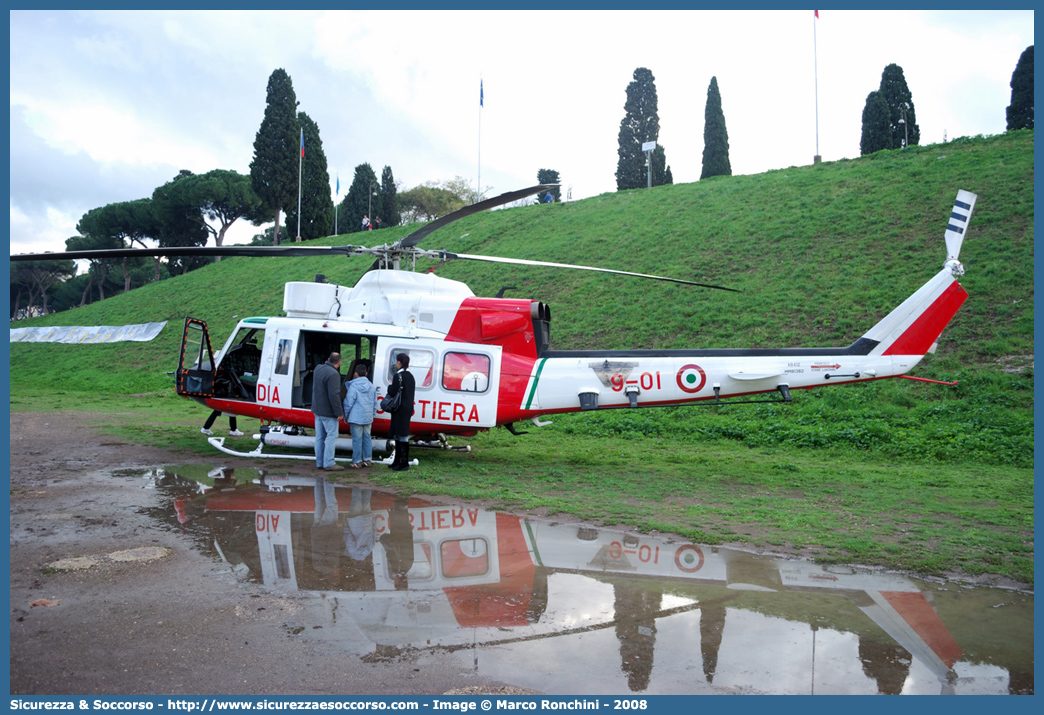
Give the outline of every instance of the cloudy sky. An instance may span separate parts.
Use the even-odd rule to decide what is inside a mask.
[[[617,136],[628,84],[636,67],[648,67],[656,77],[662,143],[676,183],[697,181],[701,170],[705,97],[711,77],[718,77],[734,175],[809,164],[817,151],[827,161],[858,156],[862,108],[887,63],[900,64],[912,92],[923,144],[1004,131],[1011,75],[1023,50],[1033,43],[1033,11],[821,11],[818,22],[811,11],[527,11],[11,11],[10,16],[10,220],[12,252],[62,250],[83,212],[109,203],[143,198],[182,169],[200,173],[219,168],[248,172],[270,72],[281,67],[290,74],[300,107],[318,123],[333,182],[339,173],[343,197],[358,163],[369,162],[378,175],[389,165],[402,189],[461,175],[493,195],[533,184],[540,168],[559,170],[565,192],[579,199],[615,190]],[[227,242],[245,242],[259,229],[248,225],[233,229]],[[485,107],[479,108],[479,80],[484,84]]]

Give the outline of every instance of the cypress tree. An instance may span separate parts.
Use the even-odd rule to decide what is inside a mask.
[[[658,140],[659,122],[657,108],[658,103],[654,77],[650,70],[638,67],[633,74],[633,80],[626,89],[625,117],[621,121],[618,139],[618,167],[616,172],[617,186],[618,190],[622,190],[645,187],[648,179],[645,155],[642,151],[642,143]]]
[[[907,136],[909,145],[919,145],[919,127],[916,121],[916,113],[911,94],[906,82],[902,68],[893,62],[883,70],[879,92],[885,101],[889,111],[889,125],[892,138],[890,148],[900,148],[906,146]],[[903,116],[903,107],[905,107],[905,125],[899,121]]]
[[[1031,45],[1024,50],[1013,73],[1010,84],[1011,88],[1011,104],[1006,108],[1007,124],[1007,130],[1011,130],[1025,128],[1034,129],[1034,46]]]
[[[379,192],[375,197],[370,192],[376,192],[382,188],[369,162],[356,166],[353,180],[346,195],[339,208],[340,231],[347,233],[363,231],[362,220],[365,214],[372,220],[375,216],[370,213],[381,208],[381,198]]]
[[[276,228],[275,245],[279,244],[278,227],[281,221],[281,212],[292,204],[296,205],[296,199],[300,145],[299,125],[297,117],[297,101],[290,77],[283,69],[276,69],[269,78],[267,89],[267,102],[262,122],[254,141],[254,156],[250,166],[251,183],[255,192],[270,210],[274,211]]]
[[[301,162],[301,211],[300,234],[303,241],[331,235],[334,224],[334,207],[331,195],[327,160],[323,149],[318,126],[306,113],[302,112],[297,116],[304,136],[304,156]],[[296,235],[298,223],[296,194],[293,201],[286,210],[286,229]]]
[[[657,186],[673,184],[673,179],[670,171],[670,167],[666,165],[665,150],[663,146],[658,144],[651,154],[652,170],[651,182],[653,186]]]
[[[379,218],[381,218],[380,227],[397,226],[401,221],[401,214],[396,186],[391,167],[386,165],[382,171],[380,195],[381,195]]]
[[[716,77],[712,77],[707,92],[707,98],[705,111],[703,162],[701,179],[722,175],[732,176],[729,154],[728,135]]]
[[[889,122],[889,108],[886,101],[879,91],[872,91],[867,97],[862,116],[862,134],[860,144],[860,155],[870,154],[880,150],[892,148],[892,134]]]

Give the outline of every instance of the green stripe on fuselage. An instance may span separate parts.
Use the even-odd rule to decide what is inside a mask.
[[[532,558],[537,566],[543,566],[535,536],[530,523],[527,519],[525,522],[526,531],[529,536],[529,541],[532,551]]]
[[[524,409],[530,409],[535,396],[536,391],[542,369],[547,359],[543,358],[539,363],[533,380],[533,384],[526,402]]]

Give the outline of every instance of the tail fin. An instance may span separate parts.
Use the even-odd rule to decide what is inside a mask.
[[[955,279],[965,272],[958,259],[960,250],[977,196],[962,189],[958,195],[946,229],[947,260],[940,272],[864,335],[864,339],[875,341],[877,345],[871,351],[871,355],[898,355],[921,356],[927,353],[969,295]]]

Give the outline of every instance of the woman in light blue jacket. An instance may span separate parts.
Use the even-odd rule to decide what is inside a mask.
[[[363,363],[355,367],[354,378],[346,384],[347,389],[343,404],[345,420],[349,425],[351,434],[353,451],[351,467],[355,469],[372,466],[371,426],[376,412],[376,388],[367,377],[367,368]]]

